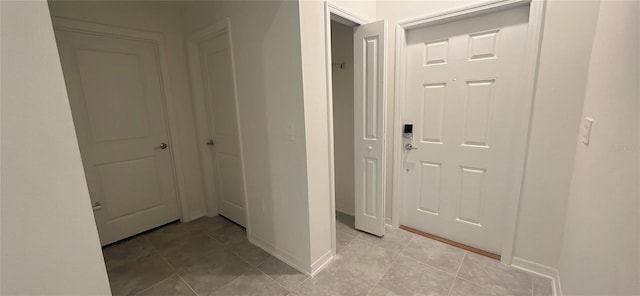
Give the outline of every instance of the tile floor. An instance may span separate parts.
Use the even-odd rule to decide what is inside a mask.
[[[294,296],[317,295],[372,295],[379,296],[412,295],[552,295],[551,280],[501,265],[497,261],[474,254],[398,229],[388,230],[384,238],[378,238],[353,229],[353,217],[337,213],[337,243],[338,255],[326,268],[313,278],[307,277],[247,241],[244,229],[221,217],[206,217],[187,223],[173,223],[103,248],[104,255],[113,295],[176,295],[183,296],[226,295],[289,295]]]

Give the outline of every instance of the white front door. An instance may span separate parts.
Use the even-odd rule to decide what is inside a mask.
[[[354,31],[354,100],[355,172],[354,184],[355,188],[355,228],[383,237],[385,229],[384,187],[385,123],[385,60],[386,22],[383,20],[378,22],[357,26]]]
[[[404,150],[403,178],[404,183],[401,224],[500,255],[503,238],[503,226],[510,178],[511,158],[518,154],[511,137],[526,130],[515,130],[515,111],[519,98],[524,62],[528,15],[527,6],[408,31],[407,35],[406,94],[403,122],[414,124],[413,140],[405,139],[403,144],[412,144],[415,150]]]
[[[214,179],[212,183],[217,201],[219,213],[239,224],[246,227],[245,191],[241,155],[234,81],[229,42],[229,36],[224,31],[205,38],[197,43],[198,64],[202,83],[202,91],[206,112],[209,140],[201,145],[207,145],[210,156]]]
[[[165,115],[164,96],[156,46],[150,42],[89,33],[68,31],[64,29],[56,29],[56,35],[73,117],[90,195],[93,203],[99,205],[94,212],[101,243],[105,245],[178,219],[177,197]]]

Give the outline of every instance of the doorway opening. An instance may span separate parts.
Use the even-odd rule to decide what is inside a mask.
[[[385,234],[384,201],[385,179],[385,148],[386,80],[386,20],[371,23],[327,2],[325,6],[326,17],[325,21],[327,50],[327,73],[329,117],[330,172],[333,176],[331,202],[332,206],[338,213],[332,212],[331,216],[337,215],[336,227],[332,231],[334,252],[341,249],[351,236],[358,233],[355,229],[381,237]]]
[[[332,14],[330,23],[331,37],[331,60],[333,111],[334,157],[334,166],[335,172],[334,179],[336,222],[336,252],[339,252],[354,239],[358,232],[355,228],[355,187],[354,128],[354,61],[353,32],[356,25]]]

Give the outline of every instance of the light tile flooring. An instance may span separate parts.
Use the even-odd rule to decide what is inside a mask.
[[[305,276],[247,241],[244,229],[221,217],[205,217],[189,223],[173,223],[104,248],[104,255],[113,295],[178,295],[182,296],[229,295],[373,295],[377,296],[424,295],[552,295],[550,280],[507,267],[494,260],[477,255],[398,229],[389,230],[382,239],[354,230],[353,217],[337,213],[337,243],[338,255],[326,268],[313,278]]]

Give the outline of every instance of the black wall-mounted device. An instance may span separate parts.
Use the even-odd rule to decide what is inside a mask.
[[[413,136],[413,124],[407,123],[408,124],[404,124],[403,129],[403,137],[411,139]]]

